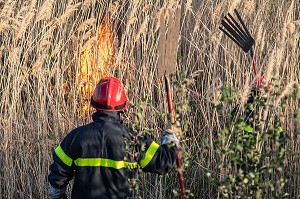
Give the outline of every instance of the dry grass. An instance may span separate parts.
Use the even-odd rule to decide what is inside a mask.
[[[0,1],[0,113],[0,198],[47,198],[47,180],[48,168],[51,162],[51,151],[71,129],[90,121],[89,117],[82,117],[81,101],[85,100],[78,90],[78,76],[81,50],[91,34],[96,32],[101,20],[103,13],[96,1],[75,1],[71,0],[55,1],[47,0],[25,1],[11,1]],[[184,152],[190,161],[185,173],[186,186],[199,198],[215,198],[215,185],[207,180],[206,172],[210,172],[214,175],[220,175],[217,166],[218,157],[213,147],[214,136],[224,125],[224,115],[219,115],[213,108],[219,95],[220,85],[227,81],[230,86],[236,86],[241,94],[238,104],[245,101],[245,96],[249,89],[249,82],[254,79],[250,61],[244,53],[218,30],[221,17],[236,6],[246,19],[246,23],[256,39],[256,46],[255,50],[260,73],[269,77],[278,76],[280,84],[288,85],[276,102],[284,96],[292,83],[299,84],[299,57],[300,5],[299,1],[260,0],[256,1],[187,1],[187,6],[183,5],[177,71],[177,81],[183,85],[183,80],[192,78],[194,83],[189,86],[187,93],[179,94],[175,101],[176,105],[182,104],[188,98],[191,111],[180,115],[185,119],[190,121],[191,125],[183,142]],[[160,132],[164,126],[165,118],[158,116],[167,110],[162,85],[157,78],[159,17],[163,10],[170,10],[172,15],[177,1],[117,1],[108,7],[110,21],[115,22],[115,30],[123,33],[116,39],[116,57],[117,67],[112,71],[115,75],[123,79],[126,85],[131,105],[123,120],[129,125],[136,119],[135,112],[140,112],[141,116],[136,124],[139,129],[150,133],[154,139],[159,140]],[[299,102],[290,100],[286,108],[281,110],[284,115],[282,123],[290,138],[285,146],[290,149],[286,169],[291,175],[287,188],[293,199],[300,195],[299,156],[300,143],[298,123],[292,121],[292,115],[299,106]],[[142,186],[140,196],[147,198],[167,198],[170,194],[170,190],[179,186],[175,173],[162,177],[145,174],[138,175]],[[151,100],[142,107],[138,105],[146,99]]]

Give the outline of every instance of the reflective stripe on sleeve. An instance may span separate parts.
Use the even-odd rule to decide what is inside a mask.
[[[70,157],[67,156],[61,147],[62,146],[58,146],[55,150],[55,154],[59,157],[62,162],[68,166],[71,166],[73,161]]]
[[[81,167],[89,166],[94,167],[100,166],[104,167],[108,167],[116,169],[120,169],[125,168],[132,169],[137,168],[137,163],[135,162],[118,161],[102,158],[79,158],[74,161],[74,162],[76,166]]]
[[[152,159],[154,156],[159,147],[159,145],[155,142],[153,141],[147,150],[144,158],[139,162],[142,168],[146,167]]]

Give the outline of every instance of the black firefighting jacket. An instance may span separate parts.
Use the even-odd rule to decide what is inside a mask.
[[[50,167],[50,173],[48,177],[51,186],[60,189],[66,187],[71,179],[75,176],[71,199],[120,199],[130,196],[130,192],[128,180],[133,171],[139,167],[144,171],[162,174],[166,173],[173,165],[175,161],[177,151],[176,147],[161,146],[146,136],[142,137],[132,148],[133,133],[122,124],[119,113],[114,113],[101,111],[97,111],[93,116],[93,122],[84,126],[79,127],[71,131],[54,151],[53,156],[54,162]],[[134,155],[137,151],[138,156]]]

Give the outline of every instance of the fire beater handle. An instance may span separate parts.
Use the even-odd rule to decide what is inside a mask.
[[[180,185],[180,194],[181,198],[184,198],[185,196],[185,190],[183,173],[181,165],[181,150],[179,146],[176,158],[176,163],[178,172],[178,176]],[[168,78],[165,74],[164,79],[165,77],[165,84],[167,96],[168,106],[169,113],[171,118],[171,124],[175,124],[176,123],[175,116],[175,112],[173,108],[173,105],[171,92],[170,83]]]
[[[175,122],[175,113],[173,107],[172,97],[171,92],[170,83],[168,78],[165,74],[165,84],[167,96],[168,107],[169,113],[171,118],[170,119],[171,124],[175,124],[176,120]]]

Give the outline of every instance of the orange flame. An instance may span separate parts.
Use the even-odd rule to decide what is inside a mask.
[[[81,93],[82,97],[82,109],[85,115],[88,113],[90,105],[90,98],[96,85],[101,78],[109,75],[110,71],[109,71],[111,67],[115,66],[115,48],[113,40],[114,40],[114,35],[110,27],[107,17],[105,17],[102,23],[98,28],[97,36],[93,38],[97,40],[95,42],[92,38],[86,43],[83,49],[80,54],[80,65],[78,77],[79,86],[78,88]]]

